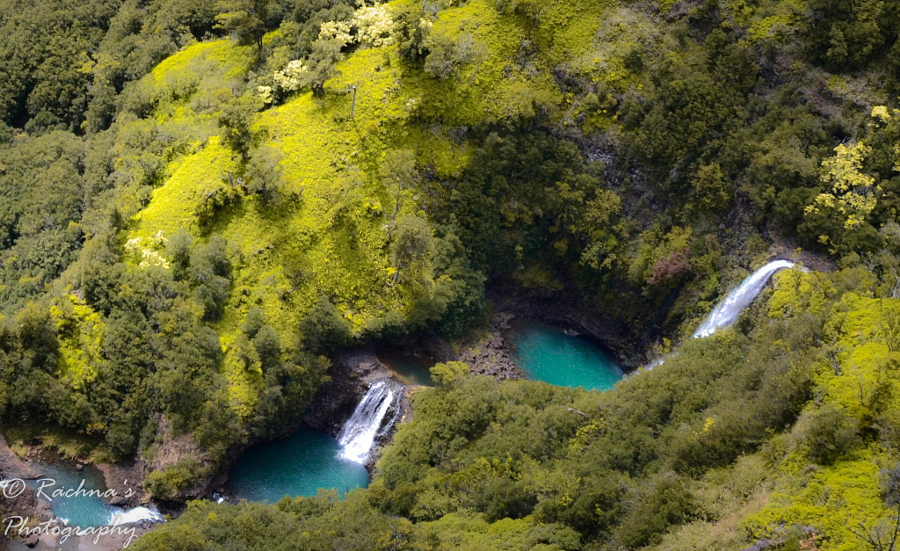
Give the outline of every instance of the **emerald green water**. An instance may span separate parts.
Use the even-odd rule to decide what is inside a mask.
[[[244,453],[229,473],[229,483],[237,497],[253,501],[275,502],[287,495],[294,497],[315,495],[320,488],[337,490],[342,494],[357,487],[366,487],[368,483],[368,473],[363,465],[339,457],[340,447],[336,439],[325,433],[308,427],[303,427],[289,438],[253,447]]]
[[[381,362],[390,369],[401,382],[407,385],[412,385],[433,386],[434,384],[430,375],[430,368],[436,363],[430,358],[425,356],[404,354],[403,352],[388,348],[378,350],[378,357]]]
[[[107,490],[102,473],[88,464],[79,472],[70,464],[63,462],[52,463],[32,464],[42,475],[41,479],[27,482],[36,491],[41,488],[41,497],[48,496],[51,500],[51,509],[58,518],[66,520],[70,526],[90,527],[106,525],[114,513],[122,510],[108,504],[104,499],[95,495],[86,495],[91,490],[102,492]],[[65,491],[70,491],[69,498],[64,495]],[[83,491],[78,491],[80,486]]]
[[[583,337],[566,335],[561,329],[547,324],[531,320],[521,320],[514,324],[514,343],[519,364],[530,378],[561,386],[580,387],[591,390],[609,390],[623,375],[621,368],[613,361],[611,357],[591,340]]]

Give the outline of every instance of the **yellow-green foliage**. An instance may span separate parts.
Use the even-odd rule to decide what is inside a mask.
[[[816,541],[823,551],[861,549],[862,541],[849,530],[849,526],[859,531],[858,522],[863,522],[869,530],[879,522],[890,518],[892,513],[885,508],[880,489],[881,468],[890,464],[886,452],[874,445],[868,449],[858,451],[831,466],[811,468],[799,450],[791,451],[781,462],[776,477],[776,489],[766,507],[760,512],[745,519],[745,528],[753,538],[779,532],[780,527],[796,525],[813,527],[822,537]],[[846,412],[864,425],[870,424],[880,411],[900,408],[897,379],[900,355],[895,349],[894,322],[900,315],[900,300],[863,297],[855,293],[845,293],[834,307],[824,329],[830,351],[822,356],[815,380],[816,401],[806,407],[811,411],[819,404],[833,405]],[[824,306],[836,291],[826,275],[791,270],[778,275],[769,310],[771,317],[797,316],[805,311],[823,315]]]
[[[159,102],[156,114],[158,120],[169,118],[181,118],[196,114],[210,115],[218,103],[232,94],[231,90],[246,74],[253,60],[254,51],[252,47],[241,47],[228,40],[196,43],[164,60],[148,75],[140,81],[143,91]]]
[[[696,483],[695,493],[702,501],[704,509],[709,512],[707,518],[689,523],[674,530],[665,536],[660,544],[649,548],[655,551],[730,551],[747,547],[741,524],[742,519],[761,510],[766,504],[770,495],[770,467],[760,453],[739,458],[735,464],[729,467],[710,471]]]
[[[812,527],[820,537],[816,539],[821,551],[852,551],[863,549],[864,543],[849,530],[848,526],[860,531],[857,522],[863,522],[869,530],[880,520],[885,520],[892,515],[884,506],[879,487],[880,473],[875,454],[867,452],[857,459],[840,462],[828,468],[793,477],[785,476],[780,479],[776,491],[772,493],[769,503],[762,511],[747,518],[744,522],[744,529],[753,537],[761,537],[778,532],[786,526],[801,526]]]
[[[876,286],[870,275],[854,268],[829,274],[796,270],[783,271],[775,276],[775,289],[768,302],[768,317],[778,320],[793,318],[800,324],[817,318],[825,323],[814,361],[812,396],[790,434],[775,435],[762,451],[740,459],[733,467],[708,472],[695,488],[711,518],[686,525],[668,534],[655,549],[671,551],[693,549],[736,549],[765,538],[783,539],[800,530],[813,531],[801,539],[823,551],[847,551],[865,548],[865,544],[851,529],[861,532],[860,522],[868,530],[888,524],[897,513],[886,507],[882,493],[883,470],[894,466],[897,458],[877,440],[861,448],[861,440],[832,456],[838,459],[832,464],[815,465],[810,451],[831,444],[810,439],[810,424],[818,412],[835,410],[863,428],[877,426],[900,410],[900,389],[897,382],[900,365],[900,323],[900,300],[875,298],[861,295]],[[789,343],[776,339],[772,347],[788,347]],[[841,288],[858,290],[841,294]]]
[[[754,16],[748,30],[749,39],[753,42],[758,42],[768,38],[776,38],[783,41],[790,37],[797,26],[801,23],[807,3],[802,0],[787,0],[771,5],[767,5]]]
[[[105,328],[102,317],[75,295],[65,295],[57,300],[50,310],[52,319],[56,325],[59,346],[59,368],[61,376],[67,379],[75,389],[82,388],[97,376],[94,366],[99,364],[101,354],[100,350]]]
[[[280,202],[273,206],[247,194],[219,212],[211,228],[197,218],[205,200],[214,193],[232,193],[226,175],[239,167],[216,137],[215,118],[232,80],[244,76],[252,60],[252,49],[226,41],[194,44],[163,62],[141,82],[142,93],[156,100],[155,119],[190,127],[194,142],[189,151],[168,164],[164,184],[154,191],[149,205],[134,218],[138,223],[129,238],[145,240],[184,229],[200,239],[210,230],[226,238],[235,270],[231,295],[217,328],[226,351],[225,370],[231,384],[232,402],[242,417],[250,415],[263,384],[260,369],[249,369],[231,353],[242,320],[250,308],[259,305],[286,343],[322,293],[331,300],[357,333],[392,311],[405,316],[418,296],[432,289],[430,267],[416,283],[395,283],[388,250],[390,222],[397,206],[396,190],[383,183],[383,164],[388,149],[413,149],[420,166],[432,168],[438,176],[458,176],[467,162],[471,146],[448,139],[440,125],[425,130],[415,119],[454,125],[472,125],[533,115],[535,105],[551,106],[561,101],[550,71],[524,67],[514,63],[523,35],[535,32],[537,41],[565,44],[566,49],[542,48],[548,58],[535,60],[544,70],[560,60],[560,52],[584,52],[600,21],[600,7],[592,3],[542,5],[542,24],[516,15],[500,15],[493,0],[477,0],[439,12],[432,30],[455,39],[465,32],[473,36],[476,55],[451,78],[441,80],[402,63],[394,46],[359,49],[338,65],[336,75],[326,83],[323,99],[306,92],[260,114],[252,129],[281,154],[280,166],[285,182]],[[401,190],[399,216],[420,213],[412,190]],[[354,119],[349,119],[351,86],[358,87]]]
[[[848,146],[840,144],[835,149],[836,156],[822,160],[821,179],[831,189],[818,195],[813,204],[807,206],[805,210],[806,214],[816,213],[822,210],[832,210],[838,212],[843,222],[844,229],[852,229],[861,225],[876,206],[877,200],[875,192],[880,191],[880,186],[875,186],[875,178],[862,172],[862,166],[865,159],[871,152],[871,148],[863,143],[859,142]],[[829,238],[823,235],[819,240],[826,244]]]
[[[457,144],[431,130],[424,130],[418,127],[403,128],[404,147],[413,148],[416,152],[418,165],[431,168],[439,178],[456,178],[462,175],[463,170],[469,161],[472,148],[467,143]],[[436,185],[431,191],[446,199],[447,190]]]
[[[105,447],[98,444],[96,439],[86,435],[36,425],[13,428],[9,426],[4,428],[4,434],[11,450],[20,457],[27,460],[29,452],[36,448],[40,448],[45,454],[55,454],[63,458],[85,458],[87,463],[107,463],[113,461]]]
[[[180,157],[174,160],[167,169],[168,175],[165,186],[154,190],[150,204],[135,217],[141,223],[132,236],[145,240],[151,238],[161,231],[168,236],[181,229],[198,233],[196,212],[206,196],[226,186],[225,177],[229,171],[233,171],[235,165],[228,150],[219,144],[219,137],[213,136],[198,152]]]
[[[520,117],[534,115],[534,105],[551,106],[559,101],[559,93],[549,71],[524,68],[515,63],[523,36],[528,36],[532,23],[521,18],[502,16],[496,9],[494,0],[475,0],[460,7],[454,7],[440,12],[431,33],[456,39],[465,32],[473,37],[476,51],[475,59],[463,67],[456,77],[439,81],[419,70],[405,75],[403,85],[409,87],[410,97],[414,98],[420,115],[426,120],[440,120],[449,125],[470,125],[501,120],[514,120]],[[549,68],[545,61],[538,59],[541,69]],[[561,27],[547,26],[558,33]]]
[[[569,64],[573,69],[589,77],[594,82],[603,83],[618,91],[624,91],[633,85],[642,88],[634,73],[625,67],[623,55],[632,51],[651,52],[659,47],[660,36],[659,29],[652,25],[639,11],[620,5],[610,9],[608,13],[604,13],[594,40],[585,40],[584,45],[593,45],[588,49],[581,48],[581,56],[571,56]]]
[[[872,409],[882,405],[883,397],[898,396],[897,372],[900,367],[900,352],[890,350],[886,339],[900,311],[900,301],[891,299],[878,299],[862,297],[854,293],[846,293],[836,308],[836,313],[826,326],[826,334],[835,341],[836,360],[840,370],[839,376],[832,368],[821,370],[819,385],[827,401],[838,404],[860,420],[871,419],[874,415]]]
[[[465,34],[473,38],[473,58],[452,78],[439,80],[419,70],[405,71],[399,87],[409,96],[410,106],[424,120],[437,120],[450,126],[473,125],[532,116],[537,106],[553,110],[566,102],[552,79],[552,69],[562,63],[581,58],[595,45],[604,45],[606,40],[597,38],[597,29],[608,19],[607,4],[595,2],[521,2],[507,13],[498,12],[496,0],[474,0],[458,7],[453,6],[440,12],[432,27],[432,34],[457,40]],[[331,81],[338,86],[358,84],[346,74]],[[533,52],[522,51],[523,38],[533,44]],[[364,51],[356,53],[354,57],[365,55]]]
[[[769,302],[769,314],[771,318],[781,319],[794,316],[806,312],[817,314],[823,314],[822,310],[835,295],[836,291],[826,274],[813,271],[806,272],[799,270],[786,270],[776,273],[773,279],[775,289]]]
[[[539,549],[543,551],[553,551],[574,548],[569,546],[578,542],[574,532],[567,541],[564,534],[560,535],[560,543],[546,544],[534,547],[534,533],[537,526],[531,515],[521,519],[503,519],[489,524],[482,516],[471,518],[454,513],[444,516],[438,521],[417,524],[423,538],[427,541],[430,534],[441,534],[441,540],[449,549],[470,550],[502,550]]]
[[[584,115],[582,127],[585,132],[609,129],[619,117],[616,108],[618,101],[613,93],[622,94],[628,92],[644,94],[652,83],[632,67],[626,67],[626,56],[637,56],[645,60],[659,53],[663,45],[659,28],[652,24],[640,11],[624,5],[614,5],[602,10],[598,21],[594,20],[592,15],[583,19],[579,23],[595,29],[593,35],[583,37],[580,46],[572,50],[565,60],[558,60],[569,75],[594,84],[598,93],[580,97],[570,94],[565,97],[566,108],[563,124],[574,124],[578,116]],[[594,9],[599,9],[605,3],[597,3]]]

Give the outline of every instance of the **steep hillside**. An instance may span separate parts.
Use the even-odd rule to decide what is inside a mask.
[[[423,336],[444,338],[450,351],[488,322],[488,291],[508,301],[551,303],[590,319],[633,366],[685,339],[699,320],[746,271],[777,254],[840,270],[833,274],[782,275],[768,307],[714,340],[685,342],[663,369],[628,380],[605,394],[464,376],[458,364],[438,368],[444,386],[417,395],[415,420],[401,429],[371,488],[335,505],[333,497],[222,509],[222,525],[209,505],[198,505],[145,544],[162,548],[183,537],[187,549],[242,515],[267,516],[333,547],[326,531],[343,529],[351,548],[361,547],[370,528],[414,548],[730,548],[770,537],[785,545],[853,549],[857,519],[887,519],[897,496],[879,491],[882,470],[893,469],[893,315],[900,287],[898,208],[900,148],[898,1],[847,3],[819,0],[597,2],[541,0],[406,1],[368,5],[312,0],[177,0],[41,3],[31,11],[18,0],[0,0],[0,113],[0,428],[15,441],[42,444],[91,461],[142,459],[151,495],[173,501],[207,496],[211,481],[247,446],[294,429],[329,372],[329,354],[352,345]]]

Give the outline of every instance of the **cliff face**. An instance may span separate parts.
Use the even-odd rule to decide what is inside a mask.
[[[213,487],[222,476],[212,476],[211,463],[206,452],[193,438],[191,433],[175,434],[170,422],[163,414],[158,417],[155,445],[136,460],[142,473],[148,477],[152,485],[154,473],[167,473],[167,471],[182,471],[181,477],[187,481],[168,485],[165,491],[151,490],[154,497],[181,501],[206,497],[213,491]]]
[[[337,352],[332,359],[332,366],[329,372],[330,380],[321,386],[307,410],[303,421],[313,427],[333,435],[337,435],[344,423],[352,414],[359,401],[373,382],[388,378],[392,375],[389,369],[381,363],[372,347],[362,347]]]

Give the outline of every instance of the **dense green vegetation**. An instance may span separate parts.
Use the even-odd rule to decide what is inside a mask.
[[[385,452],[373,487],[337,503],[332,495],[280,504],[217,508],[196,503],[182,519],[143,540],[147,549],[248,548],[361,546],[391,548],[733,548],[765,536],[824,549],[858,549],[855,522],[890,518],[879,484],[898,457],[892,371],[896,366],[900,166],[900,3],[893,1],[786,0],[682,2],[406,1],[364,6],[338,0],[163,0],[0,2],[0,269],[0,428],[23,436],[64,434],[97,460],[142,456],[152,468],[146,486],[156,498],[192,497],[235,449],[297,423],[327,373],[329,352],[350,344],[426,331],[454,340],[485,321],[485,286],[512,287],[542,297],[566,296],[601,314],[624,339],[642,345],[685,335],[727,288],[770,255],[770,245],[803,247],[842,266],[833,276],[783,274],[767,308],[718,338],[683,344],[662,369],[628,380],[607,395],[464,376],[458,366],[442,366],[434,377],[445,384],[415,396],[416,415]],[[302,545],[265,535],[267,523],[307,538]],[[167,453],[173,439],[189,442],[190,458]]]
[[[897,489],[889,484],[898,468],[897,382],[900,300],[882,297],[876,278],[861,268],[847,268],[829,276],[791,272],[779,276],[774,295],[736,329],[686,344],[660,368],[625,380],[611,392],[587,392],[527,381],[502,383],[451,364],[433,368],[439,388],[419,390],[414,397],[415,418],[402,426],[380,460],[374,484],[339,503],[330,495],[283,501],[270,509],[251,504],[224,507],[197,501],[182,518],[140,540],[139,549],[274,549],[634,549],[740,549],[765,536],[785,541],[781,549],[871,549],[854,532],[891,533]],[[274,543],[260,533],[298,533],[296,541]]]

